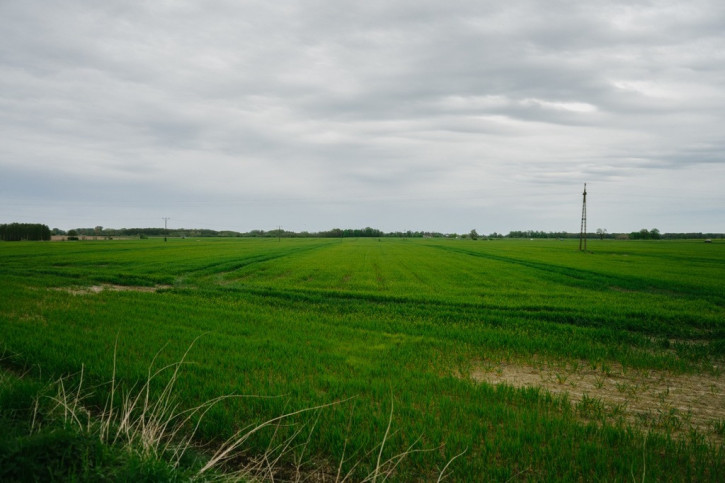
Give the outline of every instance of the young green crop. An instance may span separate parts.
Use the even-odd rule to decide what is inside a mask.
[[[6,348],[22,357],[19,363],[41,367],[43,378],[75,373],[83,366],[91,382],[106,383],[113,372],[112,352],[118,340],[117,377],[126,386],[145,378],[149,362],[159,351],[158,364],[173,363],[200,336],[177,383],[178,399],[187,408],[225,394],[256,394],[273,398],[228,401],[210,410],[197,433],[202,441],[219,441],[241,427],[295,410],[345,400],[322,411],[307,451],[311,458],[335,468],[344,455],[371,452],[384,436],[394,400],[392,432],[384,448],[386,455],[399,454],[420,438],[416,448],[436,450],[410,454],[396,469],[398,479],[430,479],[455,456],[466,451],[449,466],[452,480],[565,479],[627,479],[645,468],[650,479],[716,479],[725,469],[722,445],[693,438],[678,441],[654,433],[646,438],[640,429],[587,423],[574,405],[540,391],[474,382],[469,374],[485,361],[568,361],[685,373],[720,373],[725,355],[725,255],[719,243],[590,241],[590,253],[579,253],[574,241],[507,241],[358,239],[213,240],[171,239],[166,243],[155,240],[64,243],[0,244],[0,338]],[[270,435],[261,433],[249,441],[251,451],[264,451]],[[358,476],[370,474],[374,456],[356,468]]]

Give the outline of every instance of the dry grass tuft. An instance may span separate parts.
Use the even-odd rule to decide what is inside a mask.
[[[84,390],[84,368],[82,367],[76,383],[69,385],[70,376],[58,379],[55,384],[57,391],[51,398],[55,403],[52,413],[61,415],[62,422],[80,431],[97,436],[102,443],[124,448],[145,458],[165,461],[177,469],[190,449],[197,449],[194,438],[204,417],[213,406],[226,399],[269,397],[254,395],[226,395],[215,398],[196,407],[184,410],[174,396],[174,387],[195,339],[178,362],[156,369],[155,363],[160,351],[152,359],[144,384],[120,392],[116,378],[116,348],[109,394],[103,409],[94,413],[83,404],[93,394]],[[335,475],[329,468],[306,470],[305,454],[322,410],[328,407],[347,402],[343,400],[290,412],[258,424],[253,424],[241,429],[213,450],[206,452],[208,456],[196,472],[196,477],[203,480],[220,479],[227,481],[273,481],[283,474],[286,480],[299,482],[310,480],[343,482],[352,481],[374,482],[385,481],[393,477],[400,463],[412,453],[433,451],[437,449],[415,449],[421,438],[413,442],[404,452],[385,458],[384,451],[386,443],[391,436],[394,405],[392,399],[387,428],[383,440],[363,457],[368,458],[377,453],[374,470],[360,480],[355,471],[363,464],[364,459],[354,463],[346,473],[342,472],[343,465],[349,462],[343,455]],[[262,454],[251,457],[244,452],[244,445],[252,436],[265,428],[274,428],[267,449]],[[280,440],[279,436],[281,424],[304,413],[315,415],[311,423],[297,425],[292,434]],[[152,394],[151,386],[159,377],[168,377],[159,395]],[[460,454],[450,460],[439,474],[438,481],[450,474],[449,467]],[[306,440],[299,441],[305,428],[309,430]]]

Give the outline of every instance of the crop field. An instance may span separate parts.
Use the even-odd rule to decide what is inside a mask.
[[[436,481],[628,480],[721,481],[725,471],[725,244],[688,241],[589,241],[589,253],[578,252],[576,240],[503,240],[383,239],[193,239],[2,243],[0,251],[0,424],[10,425],[35,399],[3,394],[1,385],[20,378],[54,386],[78,395],[72,404],[60,405],[67,417],[83,405],[89,417],[110,421],[109,401],[121,404],[138,390],[189,416],[169,438],[182,441],[193,436],[194,460],[173,463],[199,471],[231,437],[243,443],[219,459],[221,471],[256,468],[256,477],[274,479]],[[43,426],[31,417],[31,428]]]

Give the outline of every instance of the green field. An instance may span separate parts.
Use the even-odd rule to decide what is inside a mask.
[[[591,480],[720,480],[725,473],[723,371],[725,364],[725,244],[682,241],[635,242],[590,240],[587,254],[577,251],[577,241],[379,239],[190,239],[0,244],[0,347],[6,388],[18,377],[44,384],[64,376],[67,387],[76,387],[83,377],[84,404],[92,414],[101,414],[113,387],[115,400],[146,381],[151,363],[157,369],[185,358],[172,394],[181,411],[230,393],[257,397],[223,399],[205,413],[194,436],[202,460],[236,431],[295,411],[329,405],[288,417],[253,434],[224,470],[247,464],[271,448],[281,455],[275,466],[281,478],[320,474],[333,481],[338,473],[355,481],[387,471],[393,480],[436,480],[443,470],[448,481]],[[22,426],[17,419],[28,412],[16,390],[0,396],[0,424]],[[17,439],[0,447],[0,455],[16,455],[29,436],[16,428]],[[149,384],[152,397],[162,392],[167,370]],[[523,374],[540,378],[541,384],[524,384]],[[199,413],[184,426],[190,435]],[[703,391],[700,397],[686,399],[694,389]],[[285,437],[296,434],[296,438],[284,448]]]

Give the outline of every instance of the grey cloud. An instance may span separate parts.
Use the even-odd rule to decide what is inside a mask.
[[[377,1],[360,3],[314,2],[88,2],[75,0],[63,4],[11,1],[0,4],[0,26],[5,34],[0,50],[0,127],[6,140],[0,146],[0,171],[19,180],[18,166],[51,172],[70,187],[78,180],[118,185],[119,192],[135,192],[139,187],[162,183],[180,196],[233,204],[256,200],[260,216],[284,217],[284,208],[269,199],[305,200],[305,217],[331,222],[347,213],[351,224],[378,216],[393,229],[414,211],[407,203],[441,202],[441,209],[428,209],[431,218],[414,215],[418,222],[469,230],[477,215],[462,205],[497,206],[497,231],[524,228],[512,220],[537,222],[516,207],[509,209],[479,193],[497,194],[551,187],[540,195],[556,205],[555,190],[577,192],[584,181],[624,188],[629,178],[651,171],[660,183],[695,165],[700,173],[688,173],[694,194],[720,172],[725,95],[722,91],[725,9],[719,2],[569,2]],[[647,199],[653,210],[670,211],[665,196]],[[352,198],[360,201],[343,211],[330,207]],[[55,195],[72,203],[74,190],[59,190]],[[637,220],[620,220],[623,231]],[[567,224],[563,215],[546,223]],[[374,200],[388,200],[382,213]],[[194,208],[204,218],[202,203]]]

